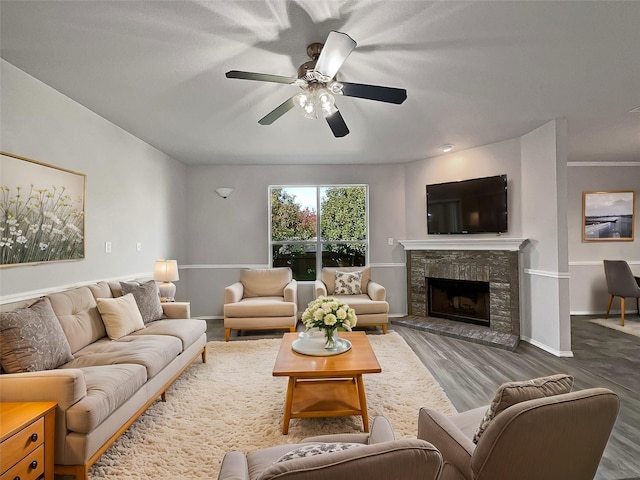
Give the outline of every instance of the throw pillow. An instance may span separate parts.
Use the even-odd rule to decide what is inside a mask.
[[[362,271],[348,272],[335,271],[335,285],[334,292],[335,294],[358,295],[362,294],[361,287]]]
[[[566,374],[558,374],[530,380],[504,383],[498,389],[473,438],[473,442],[477,444],[479,439],[493,419],[500,413],[511,406],[524,401],[572,392],[571,391],[573,384],[573,377]]]
[[[128,294],[115,298],[96,298],[97,308],[101,315],[108,337],[113,340],[116,340],[135,331],[145,328],[144,322],[133,295]]]
[[[54,312],[48,298],[43,298],[30,306],[12,311],[0,313],[0,362],[5,373],[17,373],[39,371],[53,369],[74,359],[70,346],[59,321]]]
[[[347,450],[353,448],[362,446],[365,444],[355,443],[348,443],[335,442],[331,443],[313,443],[299,447],[285,454],[273,463],[278,463],[298,458],[302,458],[309,457],[321,454],[329,453]]]
[[[144,323],[148,323],[163,318],[163,311],[156,282],[152,280],[140,284],[133,282],[120,282],[123,294],[124,295],[131,293],[134,297]]]

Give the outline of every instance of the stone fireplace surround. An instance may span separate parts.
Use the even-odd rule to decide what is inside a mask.
[[[400,319],[397,323],[440,333],[455,332],[450,335],[480,343],[484,343],[509,349],[515,349],[519,340],[520,332],[520,252],[526,241],[525,239],[505,238],[439,238],[426,240],[408,240],[400,241],[406,252],[408,318]],[[489,282],[490,290],[490,325],[486,327],[465,324],[456,321],[435,319],[428,316],[427,293],[427,282],[429,277],[436,278]],[[438,328],[445,330],[438,332]]]

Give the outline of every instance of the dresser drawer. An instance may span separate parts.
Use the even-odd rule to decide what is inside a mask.
[[[44,449],[44,445],[42,444],[24,458],[17,464],[6,472],[0,477],[0,480],[13,480],[17,478],[21,480],[36,480],[44,474],[45,458]]]
[[[44,419],[42,417],[22,430],[16,433],[2,442],[2,455],[0,455],[0,472],[4,472],[14,464],[17,460],[26,456],[44,442]],[[3,475],[2,480],[5,480]]]

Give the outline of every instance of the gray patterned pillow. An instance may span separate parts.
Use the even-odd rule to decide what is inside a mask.
[[[361,287],[362,271],[348,272],[335,271],[335,285],[334,292],[335,294],[358,295],[362,294]]]
[[[359,443],[350,443],[335,442],[331,443],[313,443],[299,447],[285,454],[273,463],[278,463],[298,458],[302,458],[309,457],[321,454],[329,453],[347,450],[351,448],[360,447],[364,445]]]
[[[511,406],[524,401],[561,394],[570,393],[573,385],[573,377],[566,374],[558,374],[524,381],[508,382],[501,385],[494,396],[473,438],[473,442],[477,444],[481,436],[494,418],[500,413]]]
[[[163,318],[163,311],[156,282],[152,280],[140,284],[133,282],[120,282],[123,294],[124,295],[131,293],[134,297],[139,310],[142,316],[143,322],[146,324]]]
[[[51,306],[49,299],[44,298],[28,307],[0,313],[0,362],[4,371],[8,373],[16,373],[40,371],[53,369],[73,359],[69,343]]]

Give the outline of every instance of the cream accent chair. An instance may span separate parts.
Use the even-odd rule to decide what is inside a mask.
[[[387,480],[391,479],[412,480],[437,480],[443,463],[441,454],[427,441],[410,438],[396,440],[392,429],[386,418],[379,416],[374,418],[370,433],[359,433],[327,435],[304,439],[301,444],[285,444],[253,451],[247,454],[237,451],[228,452],[223,459],[218,480],[269,480],[276,479],[299,480]],[[278,462],[282,456],[300,448],[314,444],[325,444],[330,453],[324,453],[312,456],[301,457]],[[363,446],[339,451],[330,451],[332,445],[337,443],[357,443]]]
[[[291,332],[296,332],[297,318],[297,281],[292,279],[292,270],[287,267],[261,269],[246,269],[241,272],[239,281],[225,288],[224,320],[225,338],[229,342],[231,330],[287,329]]]
[[[593,480],[619,410],[619,399],[615,393],[605,388],[593,388],[519,402],[497,414],[475,444],[472,439],[486,412],[487,406],[448,416],[433,410],[422,408],[419,413],[417,437],[431,443],[441,452],[444,462],[441,480]]]
[[[315,280],[315,294],[316,298],[323,296],[332,296],[344,302],[354,309],[357,317],[357,326],[380,326],[385,334],[387,330],[389,305],[386,301],[386,289],[381,285],[375,282],[370,279],[370,267],[366,266],[359,267],[326,267],[322,269],[320,279]],[[353,272],[362,271],[361,286],[362,294],[356,295],[334,294],[335,286],[335,277],[336,271],[345,272]]]

